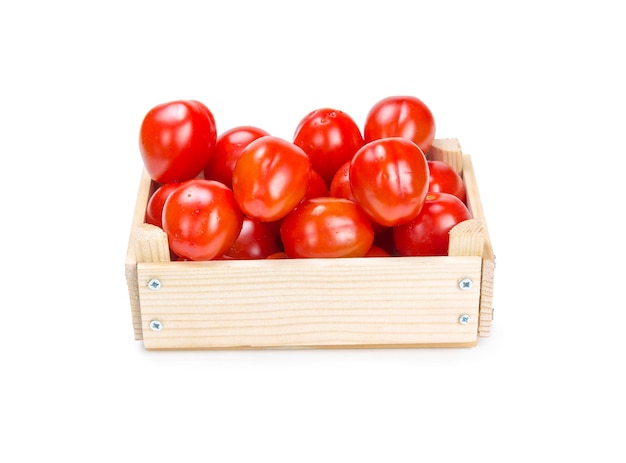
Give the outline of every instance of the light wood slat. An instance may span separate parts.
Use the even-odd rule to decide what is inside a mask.
[[[152,192],[152,182],[145,169],[142,171],[133,215],[131,223],[131,228],[125,262],[125,273],[129,296],[134,334],[135,340],[143,340],[143,335],[139,296],[137,281],[137,272],[136,239],[139,232],[140,225],[144,223],[147,203]]]
[[[145,347],[150,349],[199,348],[322,347],[326,346],[351,347],[380,345],[473,344],[477,338],[479,283],[470,291],[460,290],[458,280],[468,277],[478,283],[481,275],[481,257],[415,258],[317,259],[298,260],[143,263],[137,264]],[[157,292],[148,288],[148,280],[158,278],[162,285]],[[163,325],[162,331],[151,331],[149,321],[158,319]],[[468,325],[461,325],[458,320],[460,314],[469,314],[472,320]]]
[[[483,226],[484,242],[481,285],[480,308],[479,306],[480,318],[478,330],[479,336],[486,337],[490,335],[492,326],[493,314],[494,277],[495,269],[495,257],[480,196],[475,173],[470,155],[463,155],[463,177],[466,185],[467,203],[473,218],[481,221]]]
[[[450,230],[449,236],[450,236],[448,251],[448,256],[482,256],[484,251],[485,243],[485,235],[482,220],[478,219],[469,219],[458,224]]]
[[[453,167],[458,173],[462,173],[463,167],[463,155],[460,143],[457,138],[447,138],[443,139],[435,139],[427,155],[428,160],[442,161]]]

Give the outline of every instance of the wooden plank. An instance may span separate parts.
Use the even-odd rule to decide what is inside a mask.
[[[352,347],[396,345],[473,345],[477,339],[479,284],[468,290],[459,289],[459,280],[465,277],[479,283],[481,274],[481,257],[426,257],[331,259],[287,259],[264,261],[234,261],[137,263],[139,292],[143,324],[143,342],[147,349],[222,348],[339,347]],[[151,320],[158,320],[163,327],[159,332],[149,329]],[[149,289],[148,282],[157,278],[161,284],[158,290]],[[464,325],[459,322],[459,316],[468,314],[472,321]]]
[[[485,243],[485,235],[482,220],[478,219],[469,219],[458,224],[450,230],[449,234],[450,242],[449,240],[448,256],[482,256],[484,251]]]
[[[474,219],[480,220],[483,225],[484,243],[482,270],[480,304],[479,310],[480,314],[480,320],[478,328],[478,334],[482,337],[486,337],[490,335],[493,317],[493,303],[495,260],[495,256],[489,234],[485,215],[480,197],[478,186],[470,155],[463,155],[463,176],[466,186],[467,200],[468,206]]]
[[[435,139],[427,155],[428,160],[433,160],[442,161],[453,167],[458,173],[462,173],[463,167],[463,155],[460,143],[457,138],[446,138],[444,139]]]
[[[137,281],[137,261],[135,253],[135,243],[137,234],[139,230],[139,226],[145,222],[145,213],[148,200],[151,193],[151,186],[152,182],[146,171],[142,169],[134,211],[132,219],[127,251],[125,261],[125,275],[128,289],[134,335],[135,339],[139,340],[143,339],[139,295]]]

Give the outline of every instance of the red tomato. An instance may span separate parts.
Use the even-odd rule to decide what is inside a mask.
[[[170,249],[179,256],[192,260],[207,260],[219,258],[232,246],[241,231],[243,220],[243,216],[235,201],[232,191],[224,185],[216,181],[201,179],[193,179],[185,182],[171,192],[164,205],[162,218],[164,231],[167,232]]]
[[[263,136],[268,136],[269,133],[259,128],[252,126],[240,126],[229,129],[218,136],[214,152],[204,170],[204,178],[209,179],[217,180],[232,189],[232,176],[234,168],[240,156],[243,149],[252,141]]]
[[[399,137],[375,140],[363,146],[355,155],[351,161],[349,177],[352,192],[356,201],[374,222],[387,227],[399,225],[410,221],[418,214],[424,203],[428,187],[429,172],[426,157],[418,146],[409,140]]]
[[[284,259],[288,258],[287,254],[283,251],[279,251],[281,252],[277,252],[268,256],[267,259]]]
[[[335,173],[343,163],[349,161],[356,152],[365,143],[357,123],[346,113],[332,108],[322,108],[311,112],[302,119],[296,129],[294,137],[294,143],[302,148],[310,158],[313,169],[317,171],[329,187]]]
[[[275,229],[271,224],[244,217],[241,231],[235,242],[224,255],[237,259],[264,259],[275,253],[280,252],[279,237]]]
[[[387,252],[387,251],[380,247],[374,244],[373,244],[365,255],[364,257],[387,257],[391,255]]]
[[[148,201],[146,209],[146,222],[150,224],[155,225],[162,228],[162,212],[165,201],[171,192],[180,185],[180,182],[171,182],[159,186],[153,193]]]
[[[303,199],[308,187],[311,167],[309,159],[302,149],[290,142],[274,136],[266,136],[254,140],[244,148],[233,172],[233,191],[237,202],[244,213],[250,217],[263,221],[275,221],[284,217]]]
[[[461,176],[457,171],[448,164],[442,161],[428,160],[429,172],[429,192],[443,192],[452,194],[456,196],[464,202],[466,201],[466,192],[465,185]]]
[[[419,146],[424,153],[428,152],[435,136],[435,123],[431,110],[419,99],[412,96],[392,96],[381,100],[374,105],[367,114],[364,129],[364,138],[366,143],[377,139],[391,137],[403,137],[411,140]]]
[[[349,177],[350,161],[347,161],[338,169],[336,173],[331,182],[329,192],[331,197],[345,198],[350,200],[355,201],[355,199],[351,189]]]
[[[324,180],[315,170],[311,170],[308,184],[306,192],[303,200],[310,199],[317,197],[325,197],[329,196],[329,190]]]
[[[449,238],[449,231],[457,224],[471,218],[469,210],[461,200],[452,194],[432,192],[427,195],[425,204],[418,216],[410,222],[393,229],[394,242],[401,256],[444,256],[448,254]]]
[[[151,178],[161,184],[176,181],[183,181],[195,178],[209,161],[216,143],[216,126],[214,118],[210,110],[202,103],[191,100],[179,100],[158,105],[151,109],[144,118],[140,129],[139,146],[144,165]]]
[[[394,242],[393,231],[393,227],[388,227],[375,234],[374,245],[382,249],[392,256],[399,256],[398,250],[397,250]]]
[[[365,255],[372,245],[374,239],[374,235],[370,221],[360,208],[352,201],[341,198],[324,197],[308,200],[301,204],[285,218],[280,229],[280,233],[286,254],[291,258],[301,257],[306,258],[360,257]]]

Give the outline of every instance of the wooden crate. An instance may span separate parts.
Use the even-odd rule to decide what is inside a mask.
[[[146,172],[142,173],[126,258],[126,272],[135,337],[148,349],[307,348],[404,347],[466,347],[476,345],[479,337],[489,336],[492,322],[493,281],[495,261],[470,155],[463,154],[457,139],[437,139],[427,158],[443,160],[457,169],[463,176],[467,191],[467,202],[473,218],[458,225],[450,232],[449,255],[440,257],[397,257],[321,259],[229,260],[198,262],[171,262],[166,235],[161,229],[144,222],[147,200],[156,186]]]

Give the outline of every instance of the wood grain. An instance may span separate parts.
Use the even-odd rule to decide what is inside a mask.
[[[480,312],[480,321],[478,329],[479,336],[486,337],[490,335],[492,326],[493,314],[494,281],[495,269],[495,257],[479,192],[477,180],[470,155],[463,155],[463,176],[466,187],[467,200],[468,206],[474,218],[480,220],[483,225],[484,243],[481,284],[481,292],[479,314]]]
[[[143,324],[143,344],[150,349],[201,348],[233,348],[393,345],[475,343],[477,337],[479,285],[468,291],[461,290],[458,281],[464,277],[480,282],[481,270],[481,257],[413,258],[310,259],[300,260],[138,263],[138,278]],[[158,278],[162,286],[157,292],[148,288],[148,280]],[[159,319],[164,328],[157,332],[150,330],[148,323]],[[472,320],[468,325],[459,324],[461,314],[469,314]]]
[[[140,232],[140,226],[145,222],[145,213],[148,200],[153,190],[152,182],[146,171],[142,169],[134,211],[131,223],[131,228],[125,262],[125,273],[129,296],[134,335],[136,340],[143,340],[143,334],[137,278],[137,264],[136,245],[137,237]]]
[[[457,138],[446,138],[444,139],[435,139],[427,155],[428,160],[433,160],[442,161],[453,167],[458,173],[462,173],[463,169],[463,154],[461,146]]]

